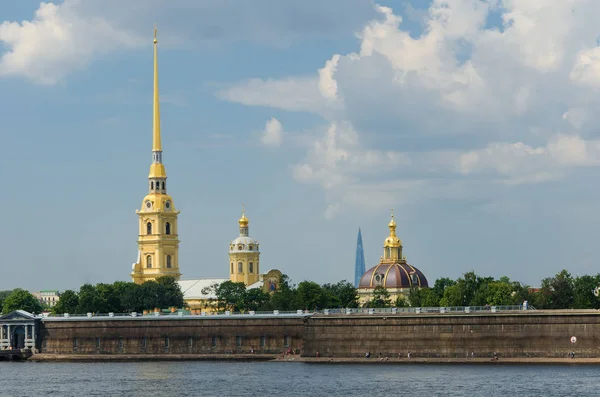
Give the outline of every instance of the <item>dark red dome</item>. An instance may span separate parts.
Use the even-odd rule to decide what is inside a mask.
[[[358,288],[375,288],[379,286],[383,286],[388,289],[393,288],[409,288],[413,286],[424,287],[428,287],[427,279],[421,271],[415,267],[407,263],[381,263],[366,271],[361,278]]]

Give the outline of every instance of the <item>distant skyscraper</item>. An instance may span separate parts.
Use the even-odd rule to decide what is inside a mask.
[[[358,287],[360,280],[362,276],[366,271],[365,267],[365,263],[363,247],[362,236],[360,226],[359,228],[357,240],[356,254],[355,263],[355,287]]]

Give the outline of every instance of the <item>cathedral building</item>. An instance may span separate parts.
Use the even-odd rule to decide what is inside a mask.
[[[229,279],[221,278],[206,278],[178,281],[184,296],[184,301],[193,313],[204,311],[208,312],[213,311],[216,303],[216,298],[213,287],[226,281],[241,282],[245,284],[247,289],[258,288],[266,292],[273,292],[277,289],[282,273],[276,269],[272,269],[264,273],[260,273],[260,247],[258,241],[249,236],[249,221],[243,208],[241,217],[238,221],[239,233],[238,237],[231,241],[229,245]]]
[[[419,288],[428,287],[428,282],[424,274],[418,269],[408,263],[405,256],[403,256],[403,247],[402,242],[396,235],[396,223],[392,211],[391,220],[388,225],[389,231],[389,235],[384,242],[384,251],[379,263],[375,266],[367,270],[362,276],[358,285],[359,303],[363,305],[373,298],[373,290],[378,287],[385,287],[389,293],[392,303],[399,297],[407,299],[411,288],[415,287]]]
[[[142,201],[141,209],[137,211],[139,227],[138,240],[138,253],[136,262],[132,266],[131,278],[134,282],[140,284],[148,280],[152,280],[161,276],[171,276],[178,280],[181,275],[179,270],[178,255],[179,245],[177,220],[179,213],[175,207],[172,197],[167,194],[167,177],[164,165],[162,161],[162,153],[158,80],[157,32],[155,28],[154,35],[154,72],[152,160],[148,177],[148,193]]]
[[[184,294],[185,303],[193,312],[209,311],[213,308],[216,300],[213,288],[225,281],[242,282],[249,288],[259,288],[266,292],[276,291],[282,274],[279,270],[273,269],[261,275],[260,270],[260,255],[259,242],[249,237],[249,221],[242,208],[242,215],[238,222],[240,235],[229,243],[229,278],[208,278],[180,280],[181,275],[179,265],[178,211],[171,196],[167,192],[167,175],[162,159],[162,152],[158,79],[158,62],[156,28],[154,34],[154,67],[152,160],[148,177],[148,193],[142,201],[141,209],[137,211],[139,229],[137,242],[138,246],[137,260],[132,266],[131,275],[133,282],[140,284],[161,276],[170,276],[175,278]]]

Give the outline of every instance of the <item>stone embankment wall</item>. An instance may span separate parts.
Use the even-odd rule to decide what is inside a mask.
[[[54,354],[232,354],[249,353],[253,350],[256,354],[281,353],[289,348],[294,349],[301,347],[305,324],[302,318],[253,318],[249,316],[242,318],[214,318],[195,316],[181,319],[172,318],[147,319],[143,318],[121,319],[96,318],[92,319],[44,320],[41,327],[41,353]]]
[[[476,358],[491,357],[496,351],[500,358],[563,358],[574,351],[577,358],[600,357],[600,311],[526,311],[498,313],[388,314],[313,315],[304,317],[259,316],[220,316],[216,317],[190,316],[182,318],[143,318],[43,319],[40,329],[41,352],[46,354],[79,355],[121,354],[126,355],[176,355],[237,354],[240,358],[245,354],[279,354],[289,349],[302,349],[303,356],[308,357],[362,357],[369,351],[372,357],[406,357],[409,351],[414,359],[435,358],[465,358],[473,353]],[[571,342],[571,337],[576,337],[576,343]]]
[[[307,323],[304,336],[303,355],[307,357],[327,357],[362,357],[369,351],[372,358],[383,357],[407,357],[409,351],[414,358],[464,358],[473,352],[475,357],[491,357],[495,351],[500,357],[565,357],[571,352],[575,352],[576,357],[600,357],[600,315],[598,311],[528,311],[508,313],[434,314],[364,315],[330,316],[321,315],[311,317]],[[570,342],[575,335],[576,343]]]

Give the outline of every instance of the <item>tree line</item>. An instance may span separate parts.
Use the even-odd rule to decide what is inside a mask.
[[[151,281],[147,281],[141,284],[130,282],[117,281],[112,284],[100,283],[95,285],[85,284],[77,291],[67,290],[62,293],[58,302],[54,307],[45,307],[30,293],[21,289],[0,292],[0,306],[5,314],[19,309],[34,313],[39,313],[46,310],[56,314],[70,313],[74,314],[95,313],[118,313],[141,312],[158,308],[163,309],[171,307],[184,307],[183,294],[175,278],[164,276]]]
[[[389,291],[383,287],[375,288],[369,299],[363,306],[379,308],[412,306],[419,307],[484,306],[518,305],[526,301],[537,309],[600,309],[600,275],[585,275],[574,277],[565,269],[553,276],[542,279],[540,288],[533,288],[504,276],[498,279],[477,275],[473,270],[454,280],[449,278],[438,278],[430,288],[413,288],[403,297],[392,300]],[[228,281],[208,287],[202,292],[212,297],[205,302],[206,308],[219,311],[229,310],[236,312],[282,310],[280,311],[310,310],[330,308],[359,308],[358,290],[349,282],[343,281],[333,284],[320,284],[310,281],[293,284],[287,275],[282,275],[277,291],[268,293],[259,288],[247,289],[244,284]],[[156,308],[185,307],[182,291],[173,277],[160,277],[155,280],[140,284],[118,281],[112,284],[84,284],[79,291],[67,290],[62,293],[59,302],[51,309],[54,314],[71,313],[116,313],[139,312]],[[0,308],[6,313],[19,309],[38,314],[45,309],[37,299],[27,291],[18,288],[11,291],[0,291]]]

